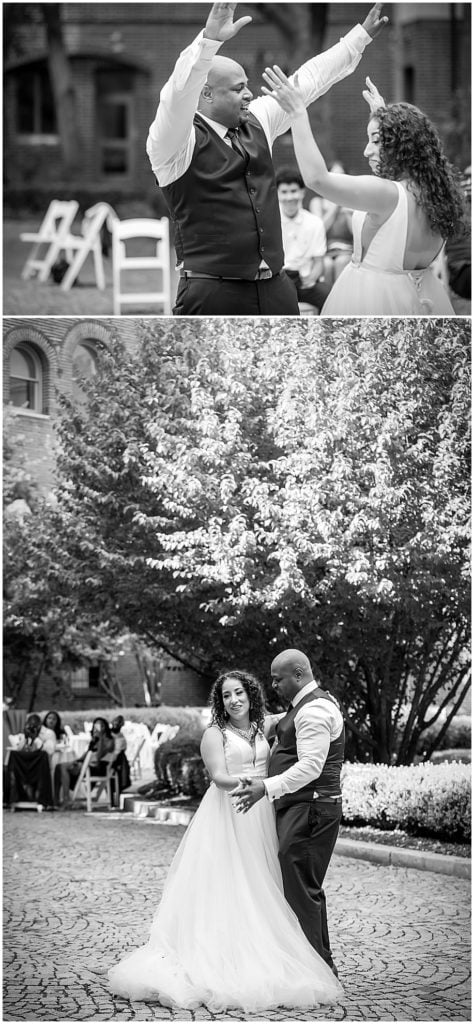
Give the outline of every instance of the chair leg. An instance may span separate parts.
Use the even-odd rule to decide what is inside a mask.
[[[90,813],[92,812],[92,798],[91,783],[89,774],[87,773],[84,780],[86,785],[86,800],[87,812]]]
[[[103,259],[100,240],[99,238],[94,246],[93,253],[96,285],[99,290],[105,290],[105,277]]]

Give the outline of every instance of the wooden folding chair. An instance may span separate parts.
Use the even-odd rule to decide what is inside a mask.
[[[140,757],[140,753],[145,743],[145,737],[139,740],[132,758],[131,758],[129,762],[130,772],[131,777],[136,778],[142,778],[142,769]]]
[[[63,201],[53,200],[50,204],[38,232],[21,232],[20,241],[34,243],[22,271],[21,278],[26,279],[31,277],[37,272],[39,281],[43,282],[47,280],[53,265],[57,259],[61,250],[65,248],[65,239],[70,231],[78,209],[78,203],[74,200]],[[40,251],[42,247],[46,249],[40,257]]]
[[[118,806],[119,792],[119,781],[118,774],[112,767],[111,763],[108,764],[107,772],[105,776],[101,775],[94,775],[90,763],[92,755],[92,751],[88,751],[84,759],[80,773],[74,789],[71,801],[71,807],[79,797],[80,788],[84,784],[86,796],[86,806],[89,813],[92,811],[92,799],[96,803],[100,794],[105,787],[107,790],[109,808]],[[94,784],[96,786],[93,798],[93,788]]]
[[[162,306],[164,315],[169,315],[171,311],[171,300],[169,232],[169,220],[165,217],[159,219],[143,218],[114,221],[112,229],[113,289],[113,315],[121,315],[123,304],[138,306],[151,303]],[[121,291],[121,274],[135,271],[154,271],[161,275],[161,289],[157,287],[150,291]],[[151,240],[156,243],[154,255],[127,255],[126,242],[138,240]]]
[[[76,279],[89,254],[93,255],[96,286],[100,290],[105,290],[105,279],[102,250],[101,231],[105,223],[111,232],[114,221],[118,219],[116,213],[108,203],[100,202],[85,211],[81,227],[82,235],[69,234],[64,242],[67,256],[71,263],[59,287],[64,291],[68,291]]]

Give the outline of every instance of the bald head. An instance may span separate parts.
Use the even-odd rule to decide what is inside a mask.
[[[238,79],[246,80],[244,68],[231,58],[217,54],[213,57],[208,75],[206,84],[211,88],[217,85],[226,84],[234,79],[236,75]]]
[[[242,66],[232,59],[221,55],[216,55],[212,60],[210,69],[199,99],[198,110],[206,116],[228,128],[236,128],[248,118],[248,105],[253,96],[248,88],[246,75]]]
[[[271,667],[272,686],[284,700],[291,700],[305,685],[313,680],[311,665],[307,656],[302,652],[296,649],[287,649],[279,654],[273,661]]]

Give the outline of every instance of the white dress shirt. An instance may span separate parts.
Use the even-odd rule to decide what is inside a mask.
[[[306,278],[311,272],[314,258],[323,258],[326,252],[326,233],[322,220],[302,207],[294,217],[288,217],[280,204],[280,209],[285,268],[300,272],[301,278]]]
[[[190,166],[195,144],[195,132],[193,122],[202,88],[206,82],[212,59],[223,43],[205,38],[202,31],[189,47],[180,54],[172,75],[161,91],[158,110],[149,132],[147,150],[153,171],[160,186],[166,186],[179,179]],[[361,25],[357,25],[333,47],[305,63],[298,71],[298,85],[307,106],[354,70],[371,38]],[[262,96],[251,101],[249,109],[262,125],[271,151],[274,139],[289,129],[292,120],[271,97]]]
[[[296,763],[279,775],[264,780],[267,796],[272,802],[286,794],[294,793],[305,786],[317,780],[321,773],[327,758],[330,743],[339,737],[343,728],[343,717],[338,705],[331,700],[318,699],[304,704],[295,717],[296,742],[298,759]],[[292,704],[295,708],[307,694],[314,690],[317,685],[314,680],[305,685],[292,700]]]

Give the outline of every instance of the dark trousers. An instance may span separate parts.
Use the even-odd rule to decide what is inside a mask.
[[[324,304],[331,290],[331,286],[323,281],[316,281],[313,286],[305,288],[302,284],[300,275],[298,271],[288,270],[286,272],[295,285],[299,301],[308,303],[320,310]]]
[[[277,275],[267,280],[249,281],[224,279],[180,278],[173,316],[220,316],[224,315],[245,316],[281,316],[286,315],[299,316],[298,302],[295,288],[283,270]]]
[[[295,913],[309,942],[331,968],[333,964],[328,932],[325,895],[323,888],[323,882],[337,838],[343,805],[320,801],[311,803],[295,803],[276,811],[276,822],[279,844],[279,858],[283,880],[285,898]]]

